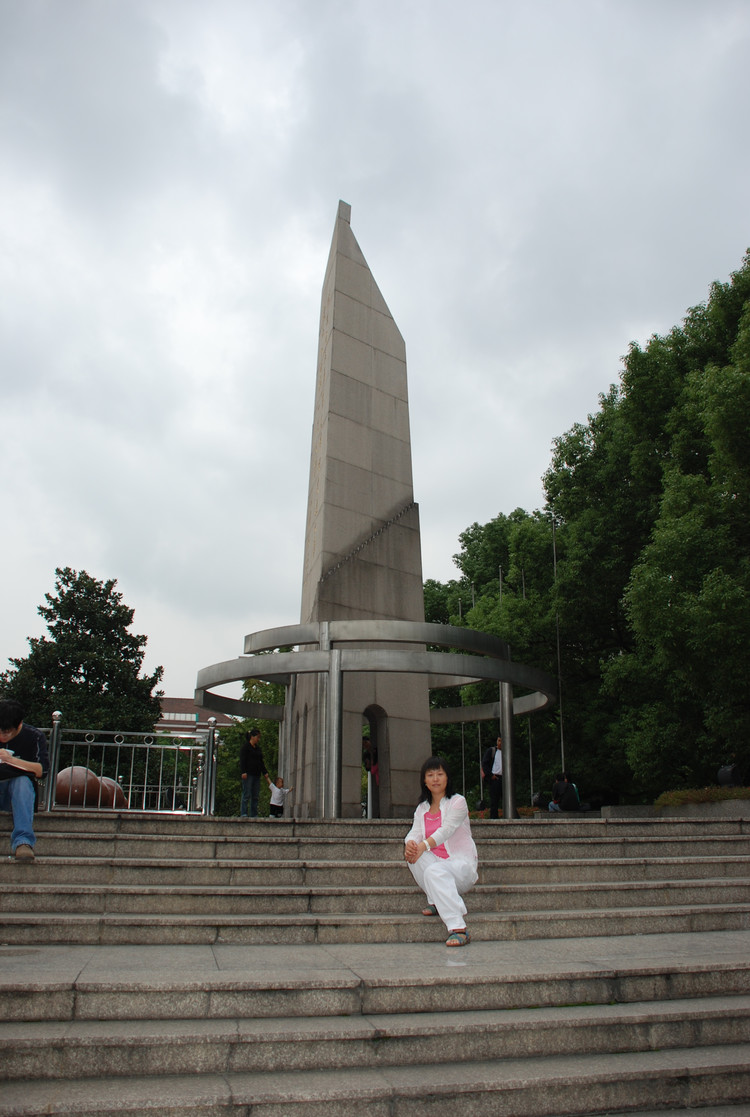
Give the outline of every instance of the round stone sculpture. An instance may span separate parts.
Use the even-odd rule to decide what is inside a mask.
[[[61,770],[56,777],[55,804],[59,806],[83,806],[94,807],[99,805],[101,786],[99,777],[92,771],[82,766],[73,766]]]
[[[128,808],[128,802],[121,786],[117,781],[109,777],[100,777],[101,791],[101,807],[115,809],[119,810]]]

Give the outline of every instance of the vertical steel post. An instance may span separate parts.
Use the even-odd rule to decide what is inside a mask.
[[[286,688],[285,695],[284,714],[281,727],[280,742],[280,750],[278,772],[284,779],[285,785],[289,786],[291,780],[292,758],[293,712],[296,694],[297,674],[292,674],[289,684]]]
[[[479,721],[477,721],[477,729],[478,737],[477,741],[480,785],[480,802],[484,800],[484,775],[482,765],[482,754],[481,731],[481,725]]]
[[[341,785],[343,685],[340,648],[330,650],[328,679],[327,744],[326,803],[325,818],[339,818],[341,814]]]
[[[461,740],[462,762],[462,793],[464,797],[466,793],[465,748],[465,724],[462,720],[461,725]]]
[[[512,684],[503,682],[500,686],[501,694],[501,724],[502,746],[503,780],[503,819],[510,819],[518,817],[516,807],[512,747],[513,697]]]
[[[316,775],[316,805],[320,817],[329,817],[327,813],[328,797],[328,778],[330,765],[329,756],[329,710],[330,666],[329,670],[318,674],[318,699],[317,720],[318,742],[318,769]],[[319,649],[330,653],[330,642],[329,625],[327,621],[321,621],[319,627]]]
[[[532,742],[532,734],[531,719],[529,715],[527,720],[528,728],[529,758],[530,795],[530,805],[533,805],[534,791],[533,755]]]
[[[213,815],[215,806],[215,798],[218,752],[216,733],[216,717],[208,717],[208,734],[206,742],[205,757],[204,781],[202,811],[203,815]]]
[[[59,767],[60,748],[62,728],[62,711],[53,711],[52,718],[53,722],[50,741],[49,754],[49,768],[46,780],[45,795],[45,806],[48,811],[53,808],[55,800],[56,781]]]
[[[565,772],[565,762],[562,687],[560,638],[559,612],[556,606],[556,634],[557,656],[559,725],[560,732],[561,772]],[[556,521],[553,513],[552,518],[553,569],[553,578],[556,590],[557,576],[556,528]]]

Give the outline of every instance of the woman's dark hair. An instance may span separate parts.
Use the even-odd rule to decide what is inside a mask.
[[[450,771],[446,761],[439,757],[433,756],[427,759],[422,766],[420,773],[420,780],[421,792],[419,802],[431,802],[431,793],[427,788],[425,782],[425,776],[428,771],[437,769],[441,769],[446,773],[447,781],[445,797],[450,798],[454,793]]]

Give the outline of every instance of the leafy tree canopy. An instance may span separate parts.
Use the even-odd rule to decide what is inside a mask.
[[[558,639],[566,763],[588,800],[646,799],[668,789],[711,782],[722,764],[733,759],[750,782],[750,447],[750,253],[728,283],[713,283],[707,302],[690,310],[681,326],[627,351],[619,384],[600,397],[598,411],[555,440],[552,460],[544,478],[547,501],[544,512],[517,511],[470,527],[460,536],[462,550],[455,558],[462,580],[426,586],[427,618],[491,631],[509,641],[514,657],[557,674]],[[548,780],[561,756],[552,719],[544,714],[531,720],[539,783]],[[491,700],[487,687],[464,688],[464,702]]]
[[[12,668],[0,675],[0,689],[5,696],[19,701],[25,710],[28,721],[44,727],[51,725],[53,710],[61,710],[68,727],[148,733],[159,719],[161,691],[152,692],[162,678],[163,668],[158,666],[151,675],[140,676],[147,637],[129,632],[135,611],[123,603],[114,578],[102,583],[86,573],[65,567],[56,569],[55,594],[45,594],[46,605],[38,606],[38,611],[47,623],[49,636],[29,638],[30,652],[26,658],[11,658]]]

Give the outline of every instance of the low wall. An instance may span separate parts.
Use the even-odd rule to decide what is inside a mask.
[[[712,818],[716,819],[729,818],[750,818],[750,799],[732,799],[720,801],[664,807],[658,810],[654,807],[649,805],[608,806],[601,809],[602,818]]]

